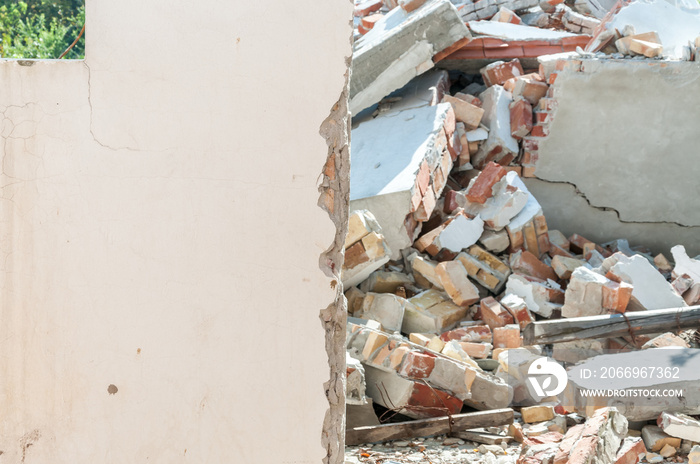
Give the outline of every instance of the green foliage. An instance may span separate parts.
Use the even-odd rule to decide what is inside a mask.
[[[70,45],[78,35],[84,23],[85,17],[84,0],[38,0],[18,1],[0,0],[0,32],[2,41],[0,45],[0,56],[5,58],[46,59],[57,59]],[[80,59],[84,58],[85,34],[66,56],[65,59]]]

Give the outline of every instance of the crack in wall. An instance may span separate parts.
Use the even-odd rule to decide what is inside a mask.
[[[93,115],[92,93],[91,86],[91,70],[89,66],[85,60],[82,62],[86,69],[88,74],[87,87],[87,97],[89,108],[90,113],[89,118],[89,131],[93,140],[98,144],[103,147],[112,151],[118,151],[123,150],[135,152],[139,152],[139,149],[127,146],[121,147],[113,147],[105,143],[98,139],[94,132]]]
[[[574,193],[585,201],[589,207],[602,212],[614,212],[619,222],[623,224],[631,224],[652,225],[667,224],[690,229],[699,227],[697,226],[691,226],[675,222],[665,221],[630,221],[621,219],[619,211],[611,207],[599,206],[593,205],[587,197],[574,183],[566,181],[555,181],[546,179],[535,176],[533,178],[549,184],[558,184],[569,185],[574,189]]]

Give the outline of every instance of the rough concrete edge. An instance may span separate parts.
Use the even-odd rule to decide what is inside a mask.
[[[326,141],[328,148],[328,155],[321,174],[322,181],[319,187],[320,196],[318,202],[319,207],[326,211],[336,227],[336,233],[332,245],[319,256],[319,266],[324,273],[333,279],[331,285],[336,291],[336,299],[320,312],[320,317],[325,332],[325,344],[330,371],[330,379],[324,383],[324,390],[330,405],[324,418],[321,442],[327,454],[323,460],[323,464],[342,464],[344,460],[345,428],[345,385],[346,379],[345,344],[347,313],[347,306],[341,281],[341,271],[344,258],[344,244],[348,229],[350,178],[350,142],[351,116],[349,112],[349,83],[351,71],[351,56],[345,58],[346,68],[343,90],[338,100],[333,106],[329,115],[320,127],[320,134]],[[352,26],[350,40],[352,44]]]

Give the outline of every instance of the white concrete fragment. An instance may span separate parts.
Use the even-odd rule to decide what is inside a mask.
[[[581,265],[573,271],[565,295],[565,302],[562,308],[562,317],[577,317],[599,315],[604,313],[602,292],[603,286],[610,280],[605,277]]]
[[[657,421],[658,426],[667,434],[671,436],[694,442],[700,442],[700,421],[684,414],[674,414],[666,412],[662,412]]]
[[[405,299],[392,294],[386,293],[382,294],[376,293],[368,293],[364,298],[363,303],[359,317],[365,319],[371,319],[381,323],[385,330],[393,332],[401,329],[406,306],[412,304]]]
[[[687,255],[685,247],[681,245],[677,245],[670,249],[675,262],[674,273],[677,277],[686,274],[692,278],[695,283],[700,283],[700,260],[692,259]]]
[[[489,154],[499,149],[497,159],[499,159],[510,154],[517,156],[519,149],[518,141],[512,137],[510,125],[510,111],[509,106],[512,101],[512,95],[499,85],[493,85],[481,94],[483,113],[482,122],[489,130],[489,135],[487,140],[481,143],[479,150],[473,157],[472,165],[478,166],[486,160],[490,160]],[[505,24],[503,23],[495,23],[487,22],[493,24]]]
[[[638,301],[643,307],[650,310],[655,309],[673,308],[687,306],[682,297],[675,292],[672,287],[649,261],[641,255],[635,255],[631,257],[625,256],[621,253],[616,253],[604,261],[609,262],[617,262],[610,267],[610,272],[625,282],[633,285],[632,297]]]
[[[518,188],[513,189],[506,176],[497,182],[492,189],[493,194],[485,203],[479,213],[479,215],[489,229],[496,230],[501,230],[509,224],[513,218],[519,214],[526,206],[531,196],[529,194]]]
[[[516,274],[511,274],[506,284],[506,293],[510,293],[518,296],[524,299],[529,310],[545,317],[551,316],[553,310],[561,308],[561,304],[553,303],[549,301],[549,293],[546,285],[530,281],[523,276]],[[553,288],[559,288],[558,284],[552,281],[548,281],[548,285]]]
[[[437,153],[436,140],[442,129],[448,112],[451,108],[447,102],[432,106],[426,106],[403,111],[394,114],[382,115],[361,124],[352,130],[353,149],[351,153],[350,210],[365,209],[370,211],[381,225],[384,236],[391,251],[391,259],[399,259],[401,250],[412,245],[414,237],[409,235],[405,225],[405,218],[411,209],[411,200],[414,194],[417,174],[424,159],[432,167],[436,167],[441,153]]]
[[[478,241],[482,234],[484,229],[484,221],[479,217],[470,219],[463,215],[459,215],[453,220],[452,220],[440,234],[436,242],[439,248],[445,248],[453,252],[458,252],[473,245]]]

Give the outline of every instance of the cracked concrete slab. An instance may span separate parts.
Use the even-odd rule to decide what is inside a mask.
[[[579,233],[594,241],[601,243],[617,238],[627,238],[632,246],[643,245],[655,252],[662,252],[668,255],[669,249],[677,243],[685,244],[689,254],[693,256],[700,254],[700,227],[689,227],[671,223],[655,222],[624,222],[620,220],[617,213],[611,209],[593,207],[576,189],[572,184],[547,182],[536,178],[523,179],[529,190],[539,201],[546,217],[549,228],[559,230],[568,236],[574,233]]]
[[[692,62],[607,61],[583,60],[583,72],[563,72],[558,74],[555,86],[558,109],[550,128],[550,135],[540,142],[537,177],[549,181],[573,183],[594,206],[618,210],[622,222],[666,222],[689,226],[700,226],[700,211],[696,200],[700,194],[700,186],[692,169],[700,142],[700,132],[688,129],[697,116],[697,108],[700,103],[700,64]]]

